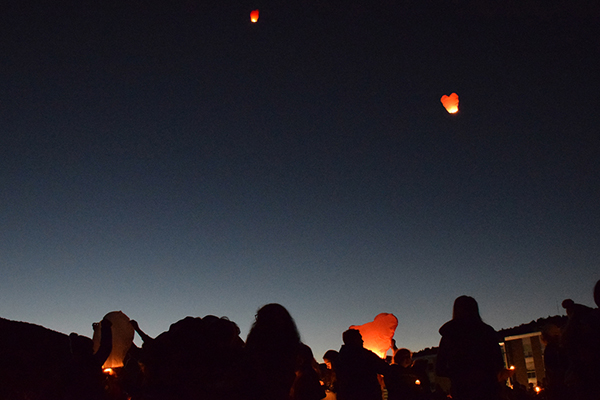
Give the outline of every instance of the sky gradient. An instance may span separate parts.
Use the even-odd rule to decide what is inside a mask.
[[[274,301],[287,307],[318,361],[327,349],[340,349],[342,332],[351,325],[369,322],[380,312],[394,313],[400,321],[395,336],[399,346],[417,350],[439,344],[438,328],[451,317],[452,301],[463,293],[477,298],[484,320],[498,330],[564,312],[559,303],[566,298],[592,306],[592,288],[600,276],[600,147],[598,7],[582,1],[526,2],[496,6],[490,1],[298,1],[235,1],[217,5],[191,0],[175,0],[166,5],[155,2],[7,2],[0,11],[0,186],[0,317],[35,323],[65,333],[92,334],[91,324],[110,311],[121,310],[154,337],[185,316],[225,315],[238,324],[244,339],[259,307]],[[460,96],[460,113],[450,116],[439,101],[454,91]],[[261,9],[258,24],[249,23],[250,10]]]

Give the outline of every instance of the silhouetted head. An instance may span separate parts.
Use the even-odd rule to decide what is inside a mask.
[[[296,368],[298,370],[306,368],[310,368],[315,369],[316,363],[311,349],[307,344],[301,343],[298,349],[297,358],[297,364]]]
[[[293,320],[290,314],[286,308],[279,304],[275,303],[272,303],[265,305],[258,310],[256,314],[256,324],[281,325],[289,325]]]
[[[600,308],[600,280],[598,280],[594,288],[594,300],[598,308],[599,306]]]
[[[572,317],[576,307],[575,308],[576,304],[572,299],[565,299],[561,304],[564,309],[566,310],[567,316]]]
[[[233,322],[226,317],[219,318],[211,315],[207,315],[202,320],[202,330],[201,332],[204,337],[204,340],[208,343],[212,343],[219,346],[227,346],[237,344],[240,332],[239,327]]]
[[[338,351],[333,350],[329,350],[323,355],[323,359],[328,369],[333,369],[339,355]]]
[[[593,310],[592,308],[581,304],[577,303],[570,299],[565,299],[562,303],[562,307],[565,308],[567,315],[571,321],[571,319],[577,320],[583,317]]]
[[[299,341],[299,334],[295,322],[286,308],[279,304],[275,303],[271,303],[260,308],[257,312],[254,327],[259,327],[277,331],[281,334],[291,335],[297,337]]]
[[[404,367],[408,367],[413,364],[412,363],[412,355],[411,351],[405,348],[400,348],[402,349],[398,349],[394,355],[394,363]]]
[[[300,342],[300,336],[294,321],[287,309],[280,304],[272,303],[260,308],[257,312],[255,321],[248,335],[246,342],[246,348],[280,348],[292,346],[297,346]]]
[[[358,330],[354,329],[349,329],[344,332],[343,333],[343,343],[349,347],[363,347],[363,341],[362,336]]]
[[[69,336],[69,340],[70,350],[73,357],[82,357],[91,356],[93,353],[93,342],[91,339],[84,336],[81,336],[75,333],[71,333]]]
[[[475,299],[469,296],[464,295],[457,298],[454,303],[453,310],[453,319],[458,320],[481,320],[478,305]]]
[[[548,324],[542,328],[541,337],[542,342],[546,344],[546,345],[550,343],[554,343],[558,344],[560,340],[561,332],[559,328],[554,324]]]
[[[171,324],[169,328],[169,333],[178,333],[182,331],[186,331],[197,330],[202,326],[202,318],[188,316],[183,319]]]

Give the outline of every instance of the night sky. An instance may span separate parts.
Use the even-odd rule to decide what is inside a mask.
[[[110,311],[122,310],[153,337],[184,316],[226,315],[240,326],[244,339],[259,307],[274,301],[287,307],[318,361],[327,349],[340,349],[342,332],[351,325],[369,322],[382,311],[398,316],[397,346],[418,350],[439,344],[438,328],[451,317],[453,299],[464,294],[477,298],[484,320],[498,330],[564,312],[559,303],[566,298],[593,306],[592,289],[600,274],[600,6],[591,1],[391,0],[201,1],[62,1],[3,1],[0,10],[0,317],[35,323],[65,333],[92,334],[91,324]],[[454,91],[460,96],[460,113],[450,116],[439,101]],[[257,25],[248,20],[252,9],[261,9]]]

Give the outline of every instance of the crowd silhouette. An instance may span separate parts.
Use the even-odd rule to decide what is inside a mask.
[[[167,331],[153,338],[146,334],[135,320],[128,322],[143,342],[142,346],[131,345],[120,367],[112,371],[102,370],[113,348],[113,323],[107,317],[94,327],[101,336],[95,347],[92,339],[73,333],[67,336],[32,325],[0,319],[0,331],[4,345],[0,350],[0,400],[73,400],[78,399],[107,400],[325,400],[434,400],[451,398],[457,400],[516,400],[534,398],[549,400],[600,400],[600,309],[577,304],[569,299],[563,301],[569,321],[563,328],[550,324],[543,329],[541,339],[544,345],[544,363],[546,375],[541,392],[536,392],[524,382],[517,382],[504,360],[496,331],[482,320],[476,300],[468,296],[459,296],[454,303],[452,319],[439,328],[441,337],[435,365],[435,375],[449,378],[451,389],[445,391],[439,383],[431,380],[428,361],[424,359],[413,361],[413,352],[392,342],[393,358],[385,360],[363,346],[363,339],[359,330],[349,329],[342,333],[343,344],[339,350],[329,350],[323,356],[324,364],[318,364],[309,346],[303,343],[294,320],[286,308],[279,304],[267,304],[257,311],[254,323],[245,341],[241,338],[238,326],[223,316],[187,317],[172,324]],[[594,301],[600,307],[600,280],[594,287]]]

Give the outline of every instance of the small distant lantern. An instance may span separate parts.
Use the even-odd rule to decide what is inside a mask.
[[[257,22],[259,18],[259,10],[257,9],[252,11],[251,11],[250,15],[250,19],[252,23],[257,23]]]
[[[444,95],[441,97],[441,101],[444,107],[447,111],[449,113],[453,114],[458,112],[459,110],[458,105],[459,107],[459,98],[457,94],[455,93],[450,94],[452,95]]]

